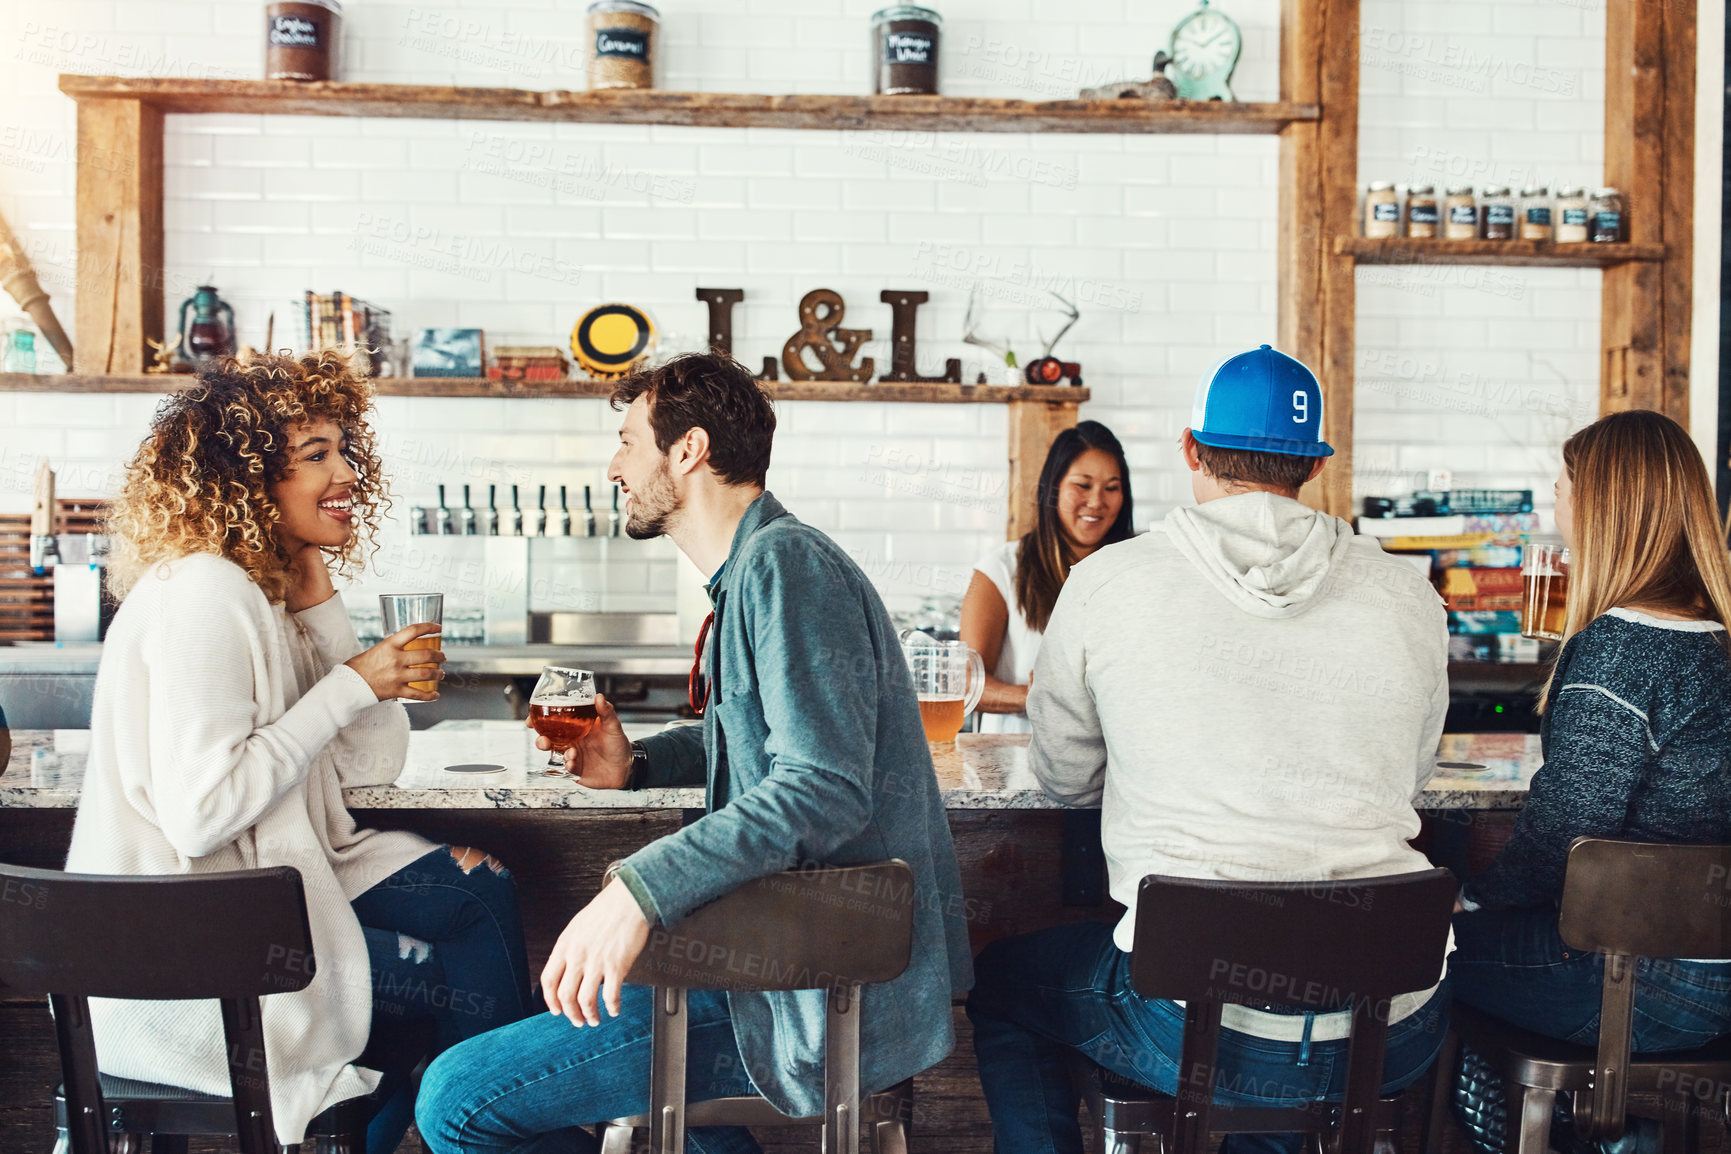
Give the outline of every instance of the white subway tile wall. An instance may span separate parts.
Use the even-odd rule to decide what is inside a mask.
[[[165,292],[171,317],[196,284],[212,282],[235,307],[242,342],[260,344],[273,311],[277,345],[300,344],[300,293],[341,289],[393,309],[399,334],[434,325],[484,327],[491,343],[562,343],[585,308],[619,299],[650,309],[666,352],[700,347],[706,319],[695,286],[742,287],[734,349],[748,365],[781,351],[805,291],[829,286],[847,298],[846,325],[874,331],[861,352],[887,367],[890,317],[881,289],[921,288],[920,371],[959,356],[971,381],[990,358],[959,339],[969,287],[984,284],[984,331],[1029,358],[1060,322],[1045,290],[1075,299],[1083,315],[1056,351],[1081,362],[1094,399],[1083,411],[1119,433],[1131,461],[1139,527],[1189,497],[1175,447],[1199,375],[1225,354],[1275,338],[1277,151],[1274,138],[858,133],[292,117],[170,116],[167,127]],[[1546,507],[1562,437],[1593,416],[1597,385],[1597,274],[1578,270],[1369,267],[1359,272],[1357,492],[1405,492],[1445,469],[1458,486],[1533,487]],[[1595,185],[1601,180],[1604,22],[1601,0],[1363,0],[1360,181]],[[999,407],[783,404],[770,485],[794,511],[851,549],[894,607],[964,590],[972,561],[1003,536],[1005,415]],[[55,83],[59,72],[251,78],[262,74],[260,0],[71,0],[3,6],[7,67],[0,70],[0,201],[70,328],[73,306],[75,117]],[[604,486],[617,418],[602,402],[383,399],[377,417],[400,505],[385,544],[407,547],[406,507],[433,503],[436,485]],[[947,94],[1059,99],[1106,80],[1141,77],[1191,0],[943,0],[942,88]],[[568,0],[347,5],[340,69],[348,81],[582,88],[584,5]],[[870,91],[869,0],[665,0],[658,82],[668,89],[807,93]],[[0,393],[0,510],[24,510],[36,457],[51,457],[66,495],[110,493],[155,404],[149,397]],[[1277,96],[1278,0],[1220,0],[1245,33],[1234,89],[1249,101]]]

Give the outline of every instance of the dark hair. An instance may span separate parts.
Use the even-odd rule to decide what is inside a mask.
[[[647,397],[648,417],[658,449],[665,454],[672,444],[692,428],[702,428],[709,434],[709,464],[724,484],[764,486],[777,419],[768,395],[748,369],[731,358],[713,353],[690,353],[676,357],[656,367],[629,374],[617,383],[610,401],[615,410],[627,407],[640,396]]]
[[[1117,517],[1100,544],[1104,546],[1125,540],[1133,535],[1132,521],[1133,505],[1129,469],[1121,443],[1107,427],[1096,421],[1084,421],[1059,433],[1050,447],[1037,484],[1037,521],[1035,529],[1020,538],[1014,577],[1015,595],[1030,629],[1044,631],[1062,587],[1077,559],[1058,517],[1059,486],[1075,460],[1088,450],[1099,450],[1113,457],[1119,468],[1123,504]]]
[[[1197,440],[1198,457],[1205,472],[1224,485],[1235,483],[1270,487],[1287,492],[1296,492],[1307,482],[1318,458],[1298,455],[1208,446]]]

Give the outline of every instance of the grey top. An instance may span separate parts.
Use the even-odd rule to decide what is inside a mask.
[[[1545,757],[1507,845],[1487,870],[1464,886],[1463,899],[1482,908],[1546,907],[1560,901],[1568,846],[1579,835],[1697,845],[1731,841],[1731,666],[1724,629],[1716,622],[1669,622],[1614,608],[1572,637],[1560,653],[1541,732]]]
[[[913,956],[900,979],[866,988],[861,1009],[861,1087],[869,1092],[894,1084],[941,1061],[953,1045],[950,1002],[973,984],[958,865],[912,682],[893,623],[870,581],[851,558],[824,534],[796,520],[766,491],[745,511],[721,574],[707,587],[716,612],[705,662],[711,687],[704,723],[647,738],[649,788],[704,783],[707,815],[629,856],[620,873],[654,924],[671,925],[698,907],[756,878],[807,863],[843,865],[901,858],[915,877]],[[736,1037],[751,1079],[775,1107],[795,1117],[822,1112],[825,992],[729,993]]]

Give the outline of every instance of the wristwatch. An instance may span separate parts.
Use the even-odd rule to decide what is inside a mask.
[[[649,767],[649,754],[641,742],[633,741],[631,745],[631,760],[627,778],[623,788],[629,790],[639,790],[643,788]]]

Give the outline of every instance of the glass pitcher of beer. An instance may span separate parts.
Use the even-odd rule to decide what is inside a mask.
[[[550,665],[545,666],[530,699],[529,710],[529,725],[552,746],[547,771],[550,775],[564,773],[563,751],[572,747],[593,730],[598,721],[595,678],[591,671]]]
[[[1530,544],[1523,547],[1522,564],[1523,606],[1521,616],[1521,635],[1532,638],[1558,640],[1562,638],[1566,620],[1570,554],[1566,548],[1545,544]]]
[[[949,742],[955,739],[967,717],[978,704],[985,685],[985,670],[980,655],[959,641],[937,641],[922,633],[913,632],[903,637],[903,651],[913,679],[925,734],[929,742]]]

